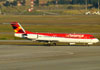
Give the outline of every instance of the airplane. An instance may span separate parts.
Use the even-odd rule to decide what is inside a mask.
[[[82,43],[86,44],[91,45],[95,43],[98,43],[99,41],[99,39],[95,38],[93,35],[89,34],[74,34],[60,33],[42,33],[32,32],[24,30],[24,28],[17,22],[13,22],[9,23],[11,24],[14,30],[15,34],[14,33],[15,37],[18,37],[28,39],[34,41],[47,43],[49,45],[56,45],[57,42],[64,42],[69,44],[70,45],[75,45],[77,43]]]

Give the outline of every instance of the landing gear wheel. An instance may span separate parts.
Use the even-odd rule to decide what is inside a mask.
[[[56,46],[56,43],[51,44],[54,46]]]
[[[48,44],[43,44],[46,46],[56,46],[56,43],[46,43]]]

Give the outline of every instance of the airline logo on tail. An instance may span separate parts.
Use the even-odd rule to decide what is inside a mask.
[[[24,29],[22,27],[18,22],[12,22],[11,24],[13,28],[15,33],[26,33]]]

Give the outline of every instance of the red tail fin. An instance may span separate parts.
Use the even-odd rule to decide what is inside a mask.
[[[12,22],[11,24],[13,28],[15,33],[26,33],[22,26],[17,22]]]

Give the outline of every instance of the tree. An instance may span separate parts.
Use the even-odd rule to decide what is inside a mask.
[[[0,0],[0,2],[5,1],[7,0]]]
[[[12,1],[14,2],[10,3],[12,6],[17,6],[17,1]]]
[[[37,5],[38,7],[39,3],[39,0],[35,0],[34,2],[36,6]]]
[[[24,7],[25,6],[26,0],[22,0],[21,3]]]
[[[6,6],[10,6],[10,2],[8,1],[7,1],[2,5]]]

